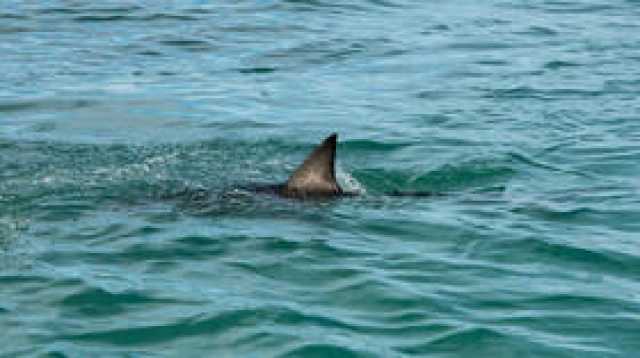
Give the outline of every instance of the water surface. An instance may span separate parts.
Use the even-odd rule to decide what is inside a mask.
[[[309,1],[239,1],[219,5],[196,1],[78,2],[46,0],[37,2],[17,1],[0,4],[0,322],[1,356],[186,356],[291,357],[631,357],[640,354],[640,180],[640,8],[637,1],[416,1],[401,0]],[[177,195],[186,189],[201,188],[216,193],[238,184],[282,181],[322,137],[339,131],[339,177],[345,187],[364,190],[364,196],[333,201],[301,202],[259,196],[201,199]],[[382,193],[395,190],[435,191],[449,194],[432,198],[393,198]]]

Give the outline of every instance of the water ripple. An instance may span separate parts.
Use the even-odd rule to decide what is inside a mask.
[[[210,356],[342,356],[375,357],[439,356],[634,357],[640,350],[638,339],[640,253],[638,242],[640,193],[638,80],[637,1],[571,1],[423,2],[400,0],[286,0],[261,2],[243,1],[209,4],[201,2],[4,2],[0,11],[0,316],[0,356]],[[340,132],[338,181],[363,195],[335,200],[297,201],[252,193],[242,188],[283,182],[319,140],[333,131]]]

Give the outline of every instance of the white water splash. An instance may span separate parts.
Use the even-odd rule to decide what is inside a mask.
[[[349,173],[345,171],[340,167],[336,165],[336,176],[338,181],[340,185],[344,190],[345,192],[349,192],[356,193],[362,195],[366,194],[366,189],[363,184],[362,184],[354,177]]]

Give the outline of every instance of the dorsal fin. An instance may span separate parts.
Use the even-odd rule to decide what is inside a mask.
[[[335,174],[335,161],[337,134],[333,133],[320,144],[313,151],[295,171],[289,178],[282,190],[282,195],[293,197],[320,196],[330,196],[342,194],[342,190],[336,181]]]

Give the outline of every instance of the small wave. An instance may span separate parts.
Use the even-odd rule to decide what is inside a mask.
[[[0,101],[0,113],[5,112],[7,113],[34,110],[42,111],[43,110],[74,110],[94,106],[99,103],[96,101],[85,99],[77,99],[73,100],[56,98],[45,98],[43,99],[13,101]]]
[[[494,98],[515,99],[529,99],[552,100],[560,100],[570,98],[582,99],[586,98],[597,97],[604,95],[604,91],[600,89],[594,90],[572,88],[558,89],[540,89],[525,86],[506,89],[495,89],[487,90],[486,97]]]
[[[375,140],[365,140],[351,139],[342,142],[339,144],[340,148],[344,148],[345,152],[360,151],[380,151],[387,152],[406,147],[412,145],[412,143],[408,142],[377,141]]]
[[[80,22],[109,22],[127,20],[131,20],[131,17],[123,15],[85,15],[79,16],[74,18],[75,21]]]
[[[238,69],[238,72],[245,74],[269,74],[277,71],[278,69],[275,67],[251,67],[249,68],[244,68]]]
[[[479,160],[453,165],[448,164],[438,168],[419,172],[375,169],[363,169],[355,170],[353,174],[365,187],[373,191],[389,192],[394,190],[407,191],[443,192],[468,189],[472,188],[477,189],[487,187],[496,187],[515,174],[515,170],[506,163]]]
[[[502,243],[504,252],[520,252],[529,253],[532,257],[532,261],[539,262],[547,262],[555,266],[572,267],[584,269],[588,271],[609,272],[620,272],[624,277],[633,272],[632,268],[636,267],[640,267],[640,257],[625,254],[618,252],[607,252],[592,248],[578,247],[579,243],[559,242],[543,237],[530,237],[528,238]]]
[[[520,34],[535,36],[538,37],[548,37],[557,36],[559,32],[551,28],[542,26],[530,26],[527,30],[518,32],[515,33]]]
[[[582,65],[576,62],[567,61],[555,60],[554,61],[550,61],[546,63],[545,63],[543,67],[550,70],[555,70],[563,68],[574,67],[578,67],[582,66]]]
[[[264,311],[252,309],[234,310],[224,312],[208,317],[200,314],[179,319],[173,322],[161,322],[151,325],[130,325],[125,322],[119,328],[117,322],[114,328],[67,334],[58,337],[63,340],[99,342],[124,346],[134,346],[142,344],[157,344],[171,342],[181,338],[202,335],[216,335],[232,329],[236,330],[239,326],[252,326],[266,315]]]
[[[94,13],[105,13],[110,14],[117,13],[126,14],[138,11],[143,9],[143,7],[134,5],[127,6],[118,6],[108,7],[90,6],[86,7],[82,6],[56,7],[46,7],[35,10],[37,14],[62,14],[64,15],[69,14]]]
[[[131,311],[132,308],[139,305],[144,305],[146,309],[152,304],[166,304],[175,303],[175,300],[171,300],[155,298],[139,292],[122,292],[118,293],[110,292],[100,288],[85,288],[80,291],[68,295],[61,300],[59,304],[66,309],[81,315],[92,316],[109,316]]]
[[[589,174],[569,168],[566,168],[555,165],[556,164],[547,163],[539,159],[531,157],[527,154],[515,152],[511,152],[509,155],[511,159],[515,162],[524,164],[528,166],[551,171],[574,175],[587,178],[591,177]],[[553,151],[553,147],[549,150]]]
[[[503,50],[517,47],[522,45],[517,45],[513,43],[505,42],[459,42],[448,45],[449,48],[457,50],[470,51],[490,51]]]
[[[573,307],[576,311],[589,312],[600,312],[605,311],[609,308],[619,306],[623,307],[631,303],[631,302],[622,297],[607,297],[606,295],[596,296],[583,295],[576,293],[551,293],[523,299],[513,303],[521,307],[534,307],[539,310],[547,310],[551,315],[554,312],[564,311],[565,307]]]
[[[546,12],[550,13],[569,14],[577,14],[594,13],[601,14],[619,10],[620,8],[612,5],[598,4],[586,4],[579,2],[547,2],[542,9]]]
[[[348,348],[330,344],[310,343],[306,344],[303,344],[296,348],[290,350],[286,353],[280,356],[284,358],[293,357],[346,357],[344,358],[353,357],[364,357],[369,355],[363,352]]]
[[[0,13],[0,19],[17,20],[23,20],[30,19],[30,17],[26,15],[11,13]]]
[[[335,11],[362,11],[366,10],[366,8],[357,4],[351,3],[342,3],[320,0],[284,0],[279,7],[296,11],[310,11],[327,10],[327,9]]]
[[[184,49],[190,51],[204,51],[213,49],[215,47],[207,41],[203,40],[185,39],[167,39],[165,40],[160,40],[159,43],[163,45],[177,48]]]
[[[12,26],[0,25],[0,34],[13,34],[29,32],[34,31],[34,28],[16,26]]]
[[[506,336],[495,330],[484,327],[464,327],[451,330],[442,334],[437,337],[427,340],[427,342],[413,345],[398,346],[397,350],[405,354],[433,354],[437,352],[451,352],[455,351],[458,354],[471,354],[475,355],[482,351],[486,353],[491,353],[498,354],[506,341],[508,341]]]

